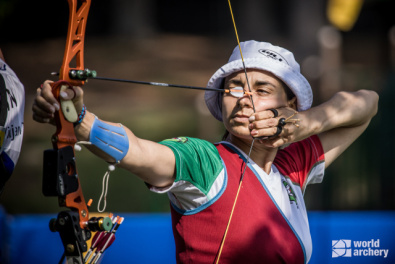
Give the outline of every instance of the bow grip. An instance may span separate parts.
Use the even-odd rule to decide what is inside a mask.
[[[78,114],[72,101],[73,100],[65,100],[60,98],[60,103],[63,114],[66,120],[72,123],[75,123],[78,119]],[[62,92],[69,88],[69,86],[63,85],[61,85],[60,90],[60,92]]]
[[[69,101],[71,104],[66,103],[67,101],[64,101],[63,106],[60,97],[60,93],[62,89],[64,90],[71,87],[70,83],[65,81],[61,80],[51,84],[53,94],[55,98],[62,106],[60,110],[55,112],[55,118],[54,118],[56,125],[57,129],[55,133],[52,137],[52,143],[54,149],[58,149],[67,146],[73,146],[77,141],[74,131],[74,127],[73,123],[66,119],[68,118],[73,120],[73,114],[76,121],[78,118],[75,108],[71,101]]]
[[[67,121],[73,123],[77,121],[78,119],[78,114],[72,101],[73,100],[65,100],[60,97],[60,93],[65,91],[70,88],[73,92],[75,97],[75,93],[70,83],[62,80],[52,84],[52,92],[53,94],[60,104],[64,117]]]

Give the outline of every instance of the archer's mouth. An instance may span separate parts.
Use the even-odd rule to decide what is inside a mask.
[[[249,119],[250,115],[240,114],[236,114],[235,116],[234,114],[234,118],[233,116],[234,121],[242,123],[249,122]]]

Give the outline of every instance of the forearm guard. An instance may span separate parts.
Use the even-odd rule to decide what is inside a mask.
[[[126,132],[123,126],[118,126],[109,124],[101,121],[96,116],[90,132],[90,142],[97,147],[116,160],[116,163],[118,163],[124,158],[127,153],[129,149],[129,140],[127,136]]]

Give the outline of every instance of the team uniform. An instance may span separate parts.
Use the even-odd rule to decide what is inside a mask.
[[[0,59],[0,173],[0,194],[5,183],[11,175],[18,160],[22,144],[24,125],[23,127],[24,119],[25,96],[24,87],[14,72],[4,61]]]
[[[245,174],[237,203],[221,257],[221,263],[261,263],[307,263],[311,257],[312,245],[306,209],[303,198],[303,194],[308,184],[321,182],[324,174],[324,153],[317,135],[295,143],[278,152],[268,175],[254,161],[250,160]],[[178,263],[212,263],[216,257],[230,214],[247,156],[240,149],[228,142],[221,142],[215,145],[203,140],[192,138],[177,138],[160,142],[172,149],[176,158],[176,178],[172,186],[165,189],[161,188],[151,187],[152,191],[160,193],[167,192],[171,203],[173,229],[176,245],[176,257]]]

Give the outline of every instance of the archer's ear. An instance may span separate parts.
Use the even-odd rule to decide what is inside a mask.
[[[292,108],[296,110],[297,110],[297,101],[296,96],[291,99],[287,101],[287,103],[288,107]]]

